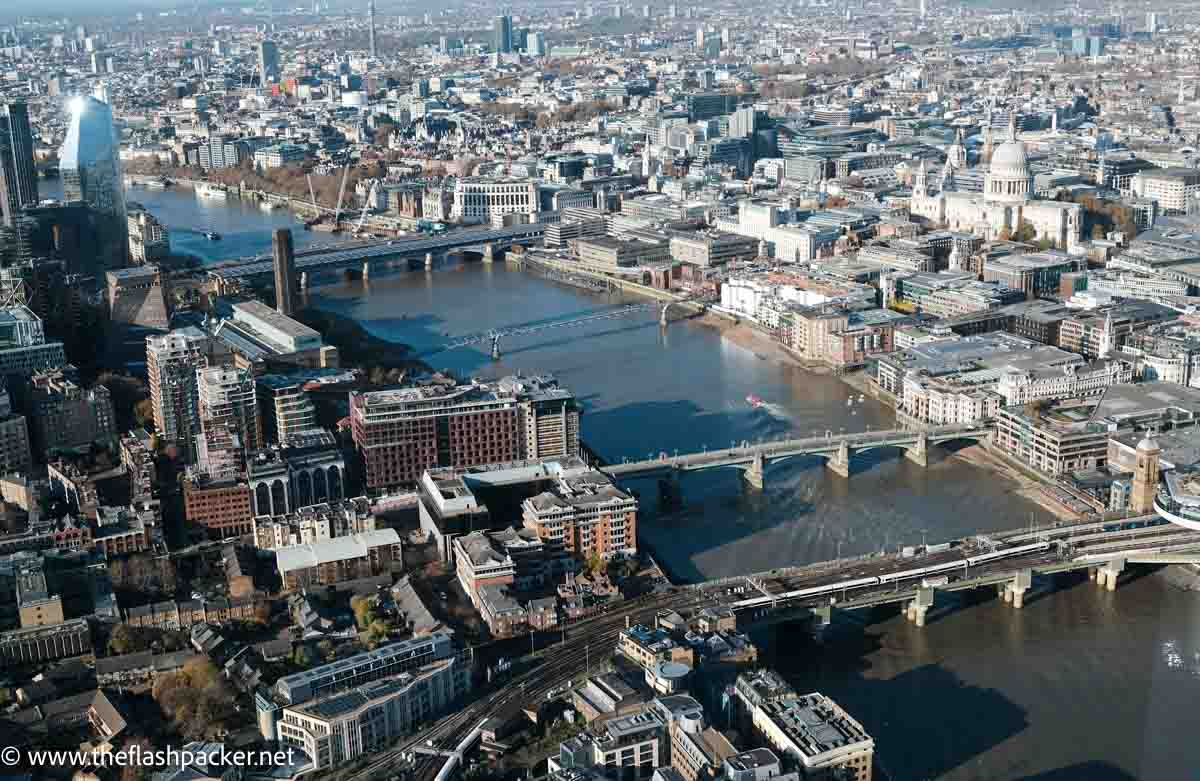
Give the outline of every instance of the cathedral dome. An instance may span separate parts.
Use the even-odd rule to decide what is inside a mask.
[[[994,153],[991,161],[990,172],[993,176],[1016,179],[1028,177],[1030,175],[1025,146],[1020,142],[1008,142],[999,146]]]
[[[985,196],[990,202],[1018,203],[1033,198],[1033,176],[1029,166],[1024,145],[1016,141],[1010,141],[999,146],[994,152],[985,184]]]

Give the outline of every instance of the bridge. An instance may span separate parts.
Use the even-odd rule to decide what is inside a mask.
[[[1092,531],[1093,524],[1086,523],[1040,530],[1035,541],[1017,536],[1002,540],[981,536],[929,548],[920,556],[875,555],[827,563],[792,574],[768,573],[746,576],[740,586],[736,577],[720,582],[723,594],[715,598],[737,613],[739,626],[751,627],[804,619],[816,619],[818,629],[831,621],[831,609],[852,610],[900,603],[909,619],[921,627],[941,595],[993,587],[1004,602],[1017,609],[1023,608],[1028,593],[1045,591],[1051,575],[1085,570],[1092,581],[1112,592],[1129,565],[1200,564],[1200,533],[1181,529],[1154,515],[1105,523],[1105,531]],[[707,583],[696,588],[711,589]]]
[[[500,343],[503,338],[532,334],[554,329],[573,327],[592,322],[622,318],[636,313],[659,308],[658,303],[647,303],[623,305],[616,308],[560,320],[550,320],[499,328],[458,337],[448,344],[424,353],[429,355],[490,342],[492,359],[496,360],[500,358]]]
[[[820,436],[753,443],[745,441],[730,448],[672,455],[662,451],[656,458],[603,466],[602,470],[615,479],[658,477],[663,498],[670,503],[678,501],[678,475],[683,472],[723,467],[741,468],[746,481],[755,488],[763,489],[767,463],[800,456],[825,456],[828,469],[843,477],[851,475],[851,460],[855,454],[886,447],[902,448],[907,459],[923,467],[928,465],[928,447],[956,440],[984,440],[990,435],[990,428],[977,425],[960,425],[907,430],[903,429],[835,435],[831,430]]]
[[[321,272],[335,272],[348,269],[360,269],[367,277],[372,266],[398,262],[406,267],[423,261],[426,267],[432,266],[437,259],[452,251],[478,251],[486,262],[490,262],[497,253],[515,245],[527,246],[541,242],[545,227],[537,223],[501,229],[451,231],[441,236],[406,238],[366,242],[350,247],[345,246],[317,249],[296,254],[295,267],[304,287],[311,276]],[[237,281],[268,280],[273,277],[273,266],[270,254],[231,261],[209,268],[208,273],[222,291]]]

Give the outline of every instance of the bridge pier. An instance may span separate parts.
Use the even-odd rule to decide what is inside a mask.
[[[1032,570],[1028,569],[1024,569],[1017,572],[1012,582],[1002,587],[1004,601],[1011,604],[1014,609],[1022,609],[1025,594],[1032,585]]]
[[[492,360],[499,360],[501,356],[500,345],[500,334],[493,334],[491,337],[491,356]]]
[[[362,280],[368,280],[370,276],[370,261],[364,261],[362,268]]]
[[[424,264],[426,269],[432,269],[434,264],[434,256],[432,252],[427,252],[425,255]]]
[[[300,290],[303,291],[307,290],[309,287],[309,276],[308,272],[301,272],[299,282]]]
[[[846,441],[843,439],[840,444],[836,454],[826,460],[826,467],[831,471],[844,478],[850,477],[850,460],[851,452]]]
[[[811,608],[811,618],[810,631],[812,636],[815,641],[819,642],[823,641],[831,629],[833,612],[833,605],[823,605]]]
[[[1099,568],[1096,572],[1096,581],[1098,586],[1104,587],[1109,591],[1115,591],[1120,573],[1124,570],[1126,562],[1124,558],[1118,558]]]
[[[917,438],[915,445],[905,450],[905,458],[910,461],[922,467],[928,467],[928,440],[926,436],[922,435]]]
[[[494,245],[490,243],[484,245],[484,250],[482,258],[482,263],[491,265],[494,261]]]
[[[682,499],[682,489],[678,473],[673,471],[658,479],[657,483],[659,496],[659,509],[671,511],[681,509],[683,504]]]
[[[907,604],[906,611],[906,618],[918,627],[923,627],[926,622],[927,613],[934,603],[935,599],[935,589],[922,586],[917,591],[916,598]]]
[[[765,461],[762,453],[756,453],[750,465],[742,473],[743,478],[749,486],[760,491],[764,490],[765,484]]]

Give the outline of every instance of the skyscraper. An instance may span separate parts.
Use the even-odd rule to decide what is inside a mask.
[[[279,59],[278,48],[273,41],[265,39],[259,42],[258,51],[258,64],[261,84],[265,85],[270,80],[279,78]]]
[[[196,459],[197,439],[201,433],[197,377],[197,369],[206,366],[211,342],[205,333],[193,327],[177,330],[165,335],[149,337],[146,341],[147,372],[154,414],[156,432],[165,442],[177,446],[188,461]]]
[[[37,182],[33,156],[33,145],[26,104],[22,103],[11,103],[6,106],[0,117],[0,214],[5,225],[13,225],[20,208],[38,202]]]
[[[118,150],[119,145],[110,107],[90,96],[72,100],[72,119],[59,155],[64,198],[68,201],[81,201],[89,207],[95,227],[97,243],[93,268],[80,270],[95,276],[97,285],[103,284],[104,271],[126,267],[128,252],[128,230],[123,181]]]
[[[375,57],[377,53],[376,44],[375,11],[375,5],[374,0],[368,0],[369,52],[372,57]]]
[[[496,17],[494,25],[495,37],[495,51],[499,53],[510,53],[512,50],[512,17],[506,15]]]
[[[282,314],[290,316],[294,310],[295,273],[293,244],[292,235],[290,229],[282,228],[274,231],[272,241],[273,267],[277,306],[277,311]]]

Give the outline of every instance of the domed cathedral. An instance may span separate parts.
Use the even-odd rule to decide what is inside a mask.
[[[942,175],[940,192],[931,192],[924,160],[916,173],[910,207],[910,213],[954,230],[971,231],[989,240],[1017,235],[1025,223],[1031,227],[1035,240],[1050,240],[1058,249],[1071,250],[1079,242],[1082,223],[1082,207],[1078,204],[1038,200],[1024,144],[1017,140],[1015,112],[1010,115],[1009,140],[995,148],[992,152],[983,194],[953,192],[953,173],[960,159],[965,166],[965,148],[961,148],[961,136],[947,151],[947,163]]]

